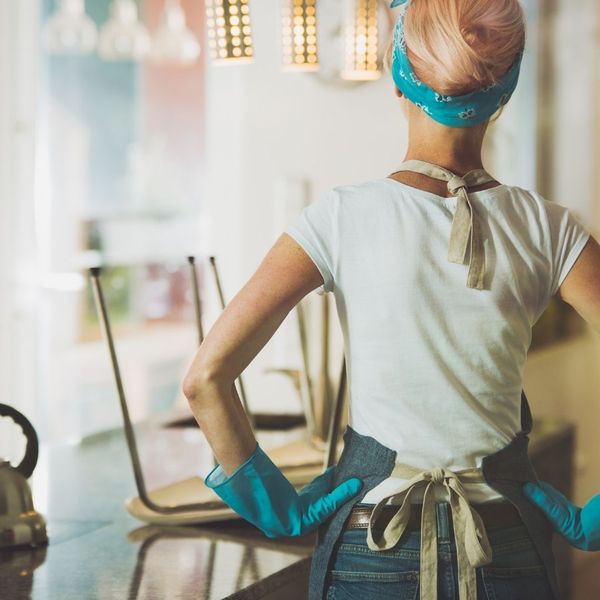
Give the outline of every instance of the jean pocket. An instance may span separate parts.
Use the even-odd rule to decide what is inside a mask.
[[[365,571],[346,571],[332,570],[331,575],[331,581],[326,596],[326,600],[363,600],[367,599],[390,600],[417,600],[419,593],[419,571],[386,572],[382,571],[373,572]]]
[[[382,551],[370,550],[366,542],[366,530],[351,529],[345,531],[336,549],[329,574],[331,584],[325,597],[329,600],[349,600],[386,599],[417,600],[419,591],[419,549],[405,546],[414,546],[414,542],[404,545],[400,544],[393,549]]]
[[[514,600],[518,599],[529,600],[552,600],[554,597],[551,590],[545,569],[541,564],[532,566],[492,567],[481,567],[481,577],[486,600]]]

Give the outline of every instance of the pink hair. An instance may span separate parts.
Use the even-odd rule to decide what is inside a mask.
[[[411,0],[405,16],[405,38],[408,56],[416,76],[430,87],[443,94],[450,95],[461,95],[495,82],[506,72],[525,43],[525,25],[524,12],[519,0]],[[386,67],[390,70],[391,46],[386,53]]]

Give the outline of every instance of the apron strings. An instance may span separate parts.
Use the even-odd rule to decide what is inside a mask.
[[[470,246],[469,268],[467,280],[467,287],[477,289],[484,289],[484,280],[486,267],[484,247],[480,224],[468,195],[468,187],[489,182],[495,180],[483,169],[476,169],[469,172],[463,177],[459,177],[445,168],[423,161],[413,159],[403,162],[397,171],[415,171],[446,182],[450,193],[457,196],[457,205],[453,220],[448,248],[448,260],[453,263],[464,264],[468,247]]]
[[[376,551],[386,550],[394,547],[406,529],[411,509],[411,499],[416,490],[425,486],[421,518],[420,581],[420,600],[437,600],[437,524],[434,493],[434,485],[441,484],[448,490],[455,535],[459,584],[459,600],[476,600],[477,596],[475,568],[490,563],[492,559],[492,552],[482,518],[470,504],[461,481],[481,484],[485,482],[480,469],[466,469],[455,473],[449,470],[437,467],[428,471],[419,471],[407,465],[396,464],[391,476],[410,478],[393,493],[381,499],[375,506],[371,514],[367,531],[367,543],[369,548]],[[378,539],[374,539],[372,529],[376,528],[378,518],[390,498],[397,503],[401,502],[399,509],[389,522]]]

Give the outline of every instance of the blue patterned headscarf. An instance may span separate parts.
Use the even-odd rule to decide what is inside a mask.
[[[466,94],[458,96],[443,95],[429,87],[415,76],[407,55],[404,34],[404,18],[407,6],[399,15],[394,29],[393,44],[392,75],[396,87],[413,103],[436,121],[451,127],[469,127],[482,123],[491,117],[500,107],[508,102],[517,85],[523,53],[523,49],[517,54],[512,65],[501,79],[495,83]],[[405,4],[408,0],[392,0],[390,8]]]

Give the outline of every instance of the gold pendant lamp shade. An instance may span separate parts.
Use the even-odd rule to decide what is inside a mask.
[[[216,63],[230,63],[253,62],[253,44],[248,0],[206,0],[208,42],[212,60]]]
[[[378,64],[379,25],[378,20],[378,0],[347,0],[346,11],[344,68],[341,74],[342,79],[349,80],[375,80],[380,78],[381,74]]]
[[[315,71],[319,69],[317,53],[317,21],[316,0],[283,0],[282,9],[282,31],[283,71]]]

